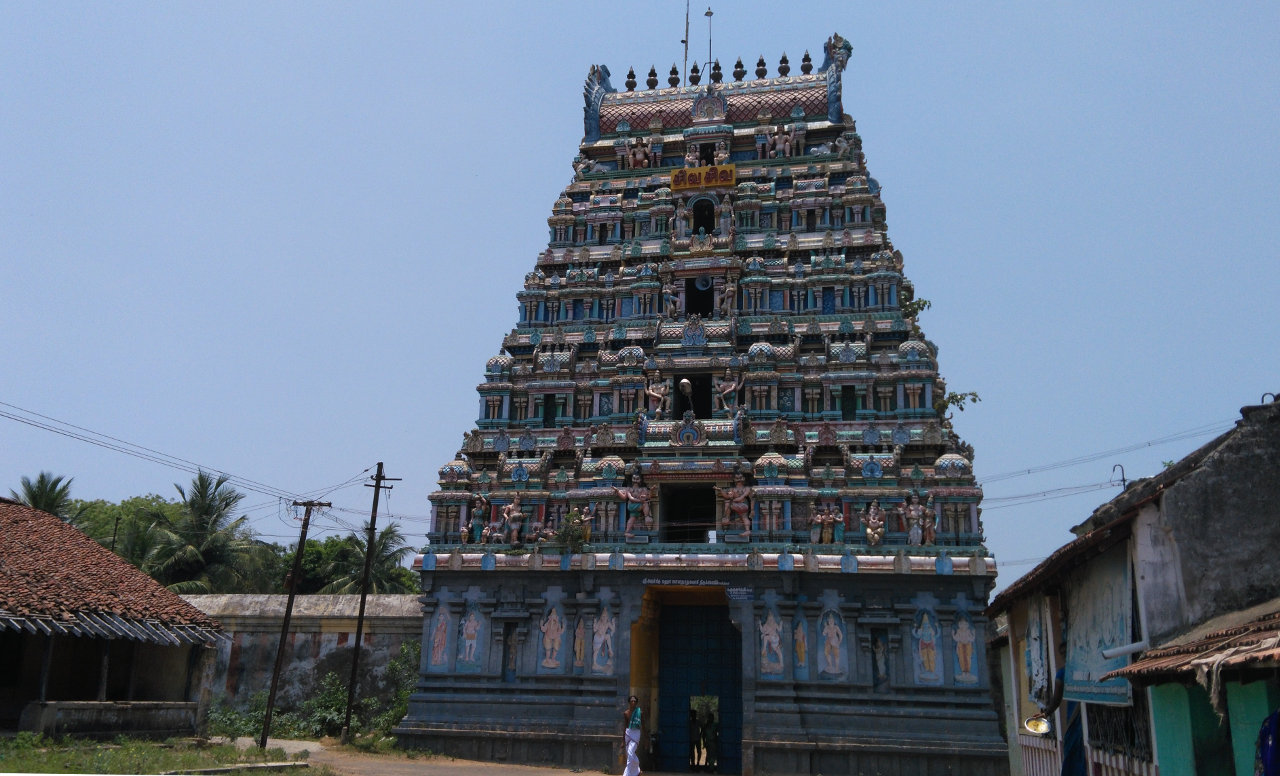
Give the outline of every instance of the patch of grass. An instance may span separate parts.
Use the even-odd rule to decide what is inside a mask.
[[[80,739],[51,739],[29,733],[21,733],[12,739],[0,740],[0,772],[132,774],[217,767],[239,763],[279,762],[291,759],[281,749],[275,748],[261,753],[258,749],[238,750],[232,745],[206,745],[186,740],[160,742],[118,738],[112,744]]]

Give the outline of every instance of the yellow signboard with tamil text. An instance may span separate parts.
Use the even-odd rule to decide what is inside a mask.
[[[736,185],[736,166],[732,164],[724,164],[680,169],[672,173],[671,187],[673,191]]]

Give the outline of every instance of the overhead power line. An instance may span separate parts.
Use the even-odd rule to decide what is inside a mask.
[[[45,415],[0,400],[0,406],[8,409],[0,409],[0,416],[30,426],[126,455],[192,474],[207,472],[223,477],[236,488],[261,494],[279,500],[306,500],[313,496],[322,496],[365,479],[366,469],[358,475],[335,485],[322,487],[306,493],[295,493],[193,461],[169,454]]]
[[[1055,462],[1001,473],[981,478],[979,484],[984,486],[991,483],[1013,478],[1088,463],[1116,455],[1205,435],[1222,433],[1234,425],[1234,421],[1220,421],[1179,432],[1163,437],[1109,450],[1084,455]]]

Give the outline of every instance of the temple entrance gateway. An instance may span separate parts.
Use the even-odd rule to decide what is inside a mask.
[[[727,602],[717,605],[687,605],[663,604],[659,618],[658,720],[654,730],[658,733],[657,769],[669,772],[689,772],[715,765],[714,772],[725,774],[741,773],[742,698],[741,693],[741,634],[729,620]],[[724,597],[723,589],[695,591],[702,597]],[[695,735],[702,739],[695,746]],[[691,766],[691,752],[696,764]]]

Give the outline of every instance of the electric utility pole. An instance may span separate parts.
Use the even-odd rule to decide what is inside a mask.
[[[262,733],[259,742],[259,748],[265,750],[270,730],[272,716],[291,618],[295,595],[311,514],[314,507],[328,508],[332,504],[328,502],[308,501],[304,502],[294,501],[292,505],[305,507],[300,534],[297,547],[290,572],[285,581],[288,596],[281,631],[264,718]]]
[[[346,744],[350,742],[350,722],[358,680],[358,671],[363,629],[363,624],[371,565],[376,533],[376,521],[380,493],[382,489],[390,490],[393,486],[382,484],[386,481],[400,481],[401,478],[384,477],[383,462],[378,462],[373,484],[364,484],[374,489],[372,509],[368,529],[362,578],[360,590],[360,602],[359,606],[353,656],[344,721],[341,734],[341,743]]]

